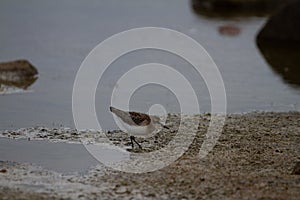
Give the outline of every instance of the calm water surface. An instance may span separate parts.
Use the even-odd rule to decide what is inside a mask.
[[[2,161],[25,162],[30,163],[34,163],[42,166],[49,170],[52,170],[63,173],[82,172],[82,173],[88,171],[91,167],[95,166],[100,163],[96,159],[92,157],[83,145],[79,144],[57,143],[50,142],[46,141],[29,141],[24,139],[20,139],[16,140],[14,139],[0,138],[0,160]]]
[[[228,112],[235,113],[254,111],[277,111],[300,110],[300,87],[292,83],[271,67],[260,52],[255,42],[255,36],[265,22],[266,18],[250,17],[235,19],[224,19],[208,18],[196,14],[191,7],[191,1],[174,0],[134,1],[110,0],[94,1],[66,0],[62,1],[30,0],[25,1],[9,0],[2,0],[0,4],[0,61],[14,60],[20,58],[27,59],[36,66],[39,72],[39,78],[30,88],[33,92],[21,94],[0,95],[0,129],[10,129],[35,126],[62,126],[73,127],[72,108],[72,89],[77,70],[85,57],[96,45],[110,36],[119,32],[138,27],[153,26],[169,28],[185,33],[202,44],[217,64],[224,80],[228,101]],[[110,95],[115,83],[121,75],[134,66],[145,63],[154,62],[170,65],[188,77],[198,96],[200,102],[201,112],[210,112],[210,99],[205,84],[201,78],[194,75],[190,65],[183,60],[169,53],[152,50],[143,50],[125,55],[112,64],[99,84],[96,96],[96,108],[99,120],[105,129],[115,128],[112,116],[107,110],[110,103]],[[133,109],[145,111],[154,103],[159,103],[165,106],[169,112],[178,112],[178,103],[174,95],[165,89],[145,86],[133,95],[134,102]],[[241,31],[233,37],[220,34],[220,27],[229,25],[236,27]]]

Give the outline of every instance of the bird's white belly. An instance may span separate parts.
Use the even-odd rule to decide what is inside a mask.
[[[117,125],[118,123],[119,127],[122,127],[122,130],[126,132],[130,135],[140,137],[148,137],[152,135],[151,133],[154,131],[152,127],[151,129],[149,124],[149,126],[132,126],[126,123],[121,120],[117,120]]]
[[[135,126],[125,125],[125,128],[130,135],[131,135],[131,134],[136,136],[140,135],[142,136],[147,134],[148,132],[147,126]]]

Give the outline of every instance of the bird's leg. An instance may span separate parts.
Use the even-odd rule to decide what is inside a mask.
[[[134,147],[134,142],[133,144],[134,138],[134,136],[130,136],[131,146],[132,144],[132,150]]]
[[[138,145],[141,150],[142,148],[142,146],[136,141],[134,136],[131,136],[133,141]]]

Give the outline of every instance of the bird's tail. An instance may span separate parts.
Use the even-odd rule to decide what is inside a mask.
[[[128,113],[124,111],[118,109],[114,107],[110,106],[110,111],[113,113],[117,116],[121,118],[123,118],[123,117],[128,115]]]

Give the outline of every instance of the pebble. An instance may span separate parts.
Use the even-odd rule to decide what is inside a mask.
[[[300,175],[300,161],[298,161],[295,165],[292,172],[293,175]]]
[[[123,194],[128,192],[127,188],[123,186],[118,186],[115,188],[115,192],[118,194]]]

